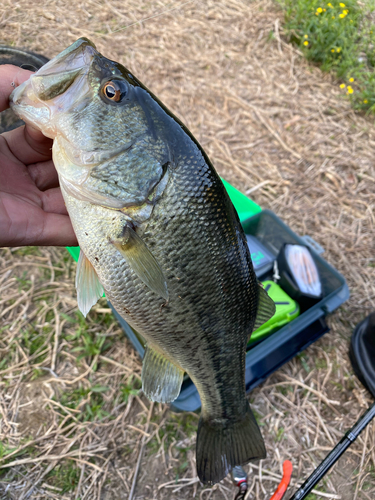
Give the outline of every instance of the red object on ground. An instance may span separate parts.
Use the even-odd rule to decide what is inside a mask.
[[[277,489],[273,495],[270,500],[281,500],[286,492],[290,482],[293,468],[292,464],[289,460],[285,460],[283,464],[283,475],[282,479],[277,488]]]

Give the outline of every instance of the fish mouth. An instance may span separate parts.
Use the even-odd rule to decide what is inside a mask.
[[[50,122],[55,108],[60,112],[74,105],[77,100],[90,95],[92,91],[87,77],[94,60],[100,55],[92,42],[85,38],[80,38],[75,42],[43,66],[26,81],[15,89],[10,96],[10,106],[24,121],[40,128],[45,135],[52,138],[56,138],[56,131]]]

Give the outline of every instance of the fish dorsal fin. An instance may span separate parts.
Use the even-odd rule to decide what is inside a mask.
[[[165,277],[159,264],[140,236],[129,226],[126,226],[123,238],[115,240],[111,240],[111,242],[124,258],[128,264],[139,278],[153,291],[168,301],[168,291]]]
[[[83,315],[86,317],[92,306],[103,296],[104,290],[101,284],[94,268],[83,252],[81,249],[77,266],[75,285],[76,283],[78,306]]]
[[[268,295],[264,288],[259,283],[259,291],[258,308],[255,322],[253,330],[255,330],[271,318],[275,313],[276,307],[274,302]]]
[[[142,370],[142,389],[146,396],[152,401],[163,403],[168,403],[174,401],[179,395],[183,378],[184,371],[179,367],[167,359],[157,351],[148,345],[146,347]]]

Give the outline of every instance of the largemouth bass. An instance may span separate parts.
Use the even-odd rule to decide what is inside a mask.
[[[239,219],[220,179],[202,148],[182,123],[125,67],[102,56],[88,39],[81,38],[44,66],[13,92],[10,105],[20,117],[53,139],[53,158],[59,177],[61,188],[81,250],[76,281],[79,307],[85,315],[104,292],[121,316],[147,340],[142,372],[143,391],[152,401],[171,402],[179,395],[184,372],[188,374],[198,389],[203,404],[197,434],[196,457],[198,475],[202,482],[213,484],[220,480],[234,467],[265,456],[265,445],[246,398],[244,378],[246,345],[252,331],[272,316],[275,310],[273,302],[257,281]]]

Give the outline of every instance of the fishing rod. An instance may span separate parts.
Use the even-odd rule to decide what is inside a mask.
[[[338,460],[346,450],[356,439],[359,435],[371,421],[375,416],[375,401],[344,436],[340,441],[313,472],[309,477],[290,499],[291,500],[304,500],[314,487],[324,476],[328,471]]]
[[[375,401],[357,421],[350,430],[347,431],[342,439],[338,443],[289,500],[304,500],[310,492],[325,475],[328,471],[338,460],[352,443],[355,441],[360,434],[373,419],[375,416]],[[290,482],[292,471],[292,463],[287,459],[283,464],[283,477],[277,489],[270,500],[282,500]],[[234,467],[232,473],[232,477],[233,483],[240,489],[234,500],[244,500],[247,490],[247,476],[242,467]]]

